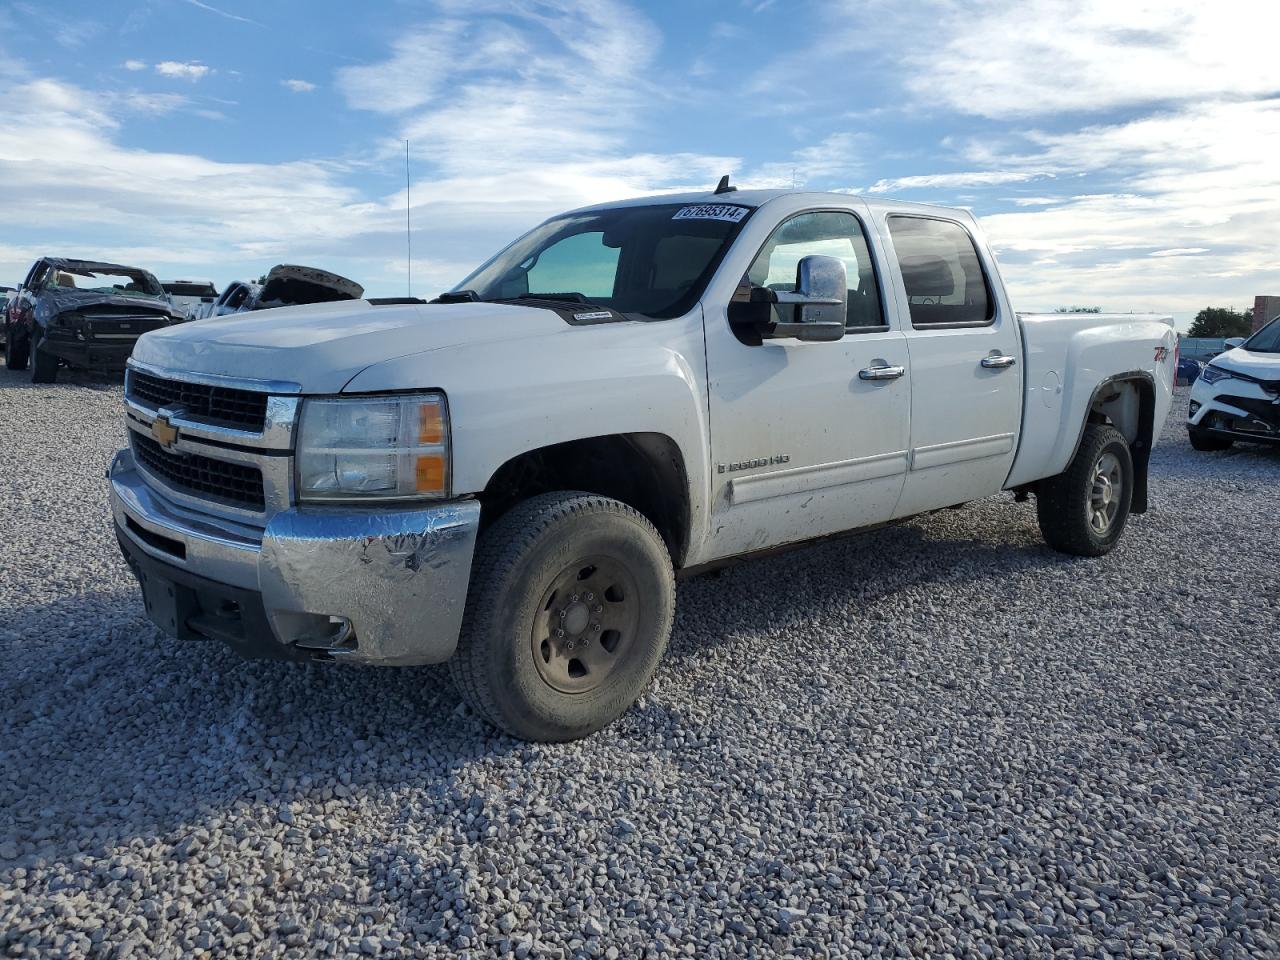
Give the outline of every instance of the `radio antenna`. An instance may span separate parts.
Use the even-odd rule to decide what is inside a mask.
[[[411,245],[410,196],[409,140],[405,139],[406,208],[406,240],[407,262],[407,295],[412,298],[412,256]]]

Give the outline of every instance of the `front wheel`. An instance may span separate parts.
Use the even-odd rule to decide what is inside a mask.
[[[4,355],[6,368],[12,370],[25,370],[28,362],[28,352],[27,345],[24,341],[20,341],[14,328],[6,323],[6,334]]]
[[[1218,436],[1199,428],[1193,427],[1188,427],[1188,438],[1193,449],[1203,452],[1217,452],[1226,450],[1232,447],[1234,441],[1230,438]]]
[[[59,358],[36,343],[32,351],[31,382],[38,384],[49,384],[55,382],[59,365]]]
[[[1037,512],[1040,528],[1048,544],[1058,551],[1074,555],[1096,557],[1110,552],[1122,533],[1129,515],[1133,486],[1133,464],[1128,444],[1124,436],[1111,425],[1089,424],[1086,428],[1077,453],[1064,472],[1040,483],[1037,490]]]
[[[674,578],[670,557],[659,534],[645,517],[619,501],[586,493],[562,492],[537,496],[509,510],[484,533],[477,547],[458,650],[450,663],[455,684],[468,703],[491,723],[520,738],[538,741],[565,741],[583,737],[613,722],[641,695],[651,679],[668,642],[674,610]]]

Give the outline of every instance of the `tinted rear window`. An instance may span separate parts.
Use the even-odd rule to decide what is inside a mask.
[[[895,251],[902,274],[913,326],[918,327],[943,325],[990,323],[994,317],[994,305],[975,245],[968,231],[955,222],[909,216],[891,216],[888,221]]]

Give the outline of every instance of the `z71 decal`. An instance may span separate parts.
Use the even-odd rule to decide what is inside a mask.
[[[723,204],[699,204],[681,208],[671,219],[676,220],[696,219],[713,220],[718,220],[736,223],[741,221],[749,211],[749,207]]]

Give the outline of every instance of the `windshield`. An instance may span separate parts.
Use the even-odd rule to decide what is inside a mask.
[[[79,267],[60,266],[51,270],[44,285],[46,290],[72,290],[109,295],[130,296],[139,296],[160,299],[165,295],[158,282],[149,273],[139,270],[95,270]]]
[[[1265,353],[1280,353],[1280,317],[1276,317],[1243,344],[1243,348],[1249,351]]]
[[[752,208],[731,204],[665,204],[648,206],[620,207],[554,218],[527,233],[462,281],[454,292],[473,291],[480,300],[563,299],[586,301],[622,313],[661,319],[682,315],[692,307],[750,214]]]

